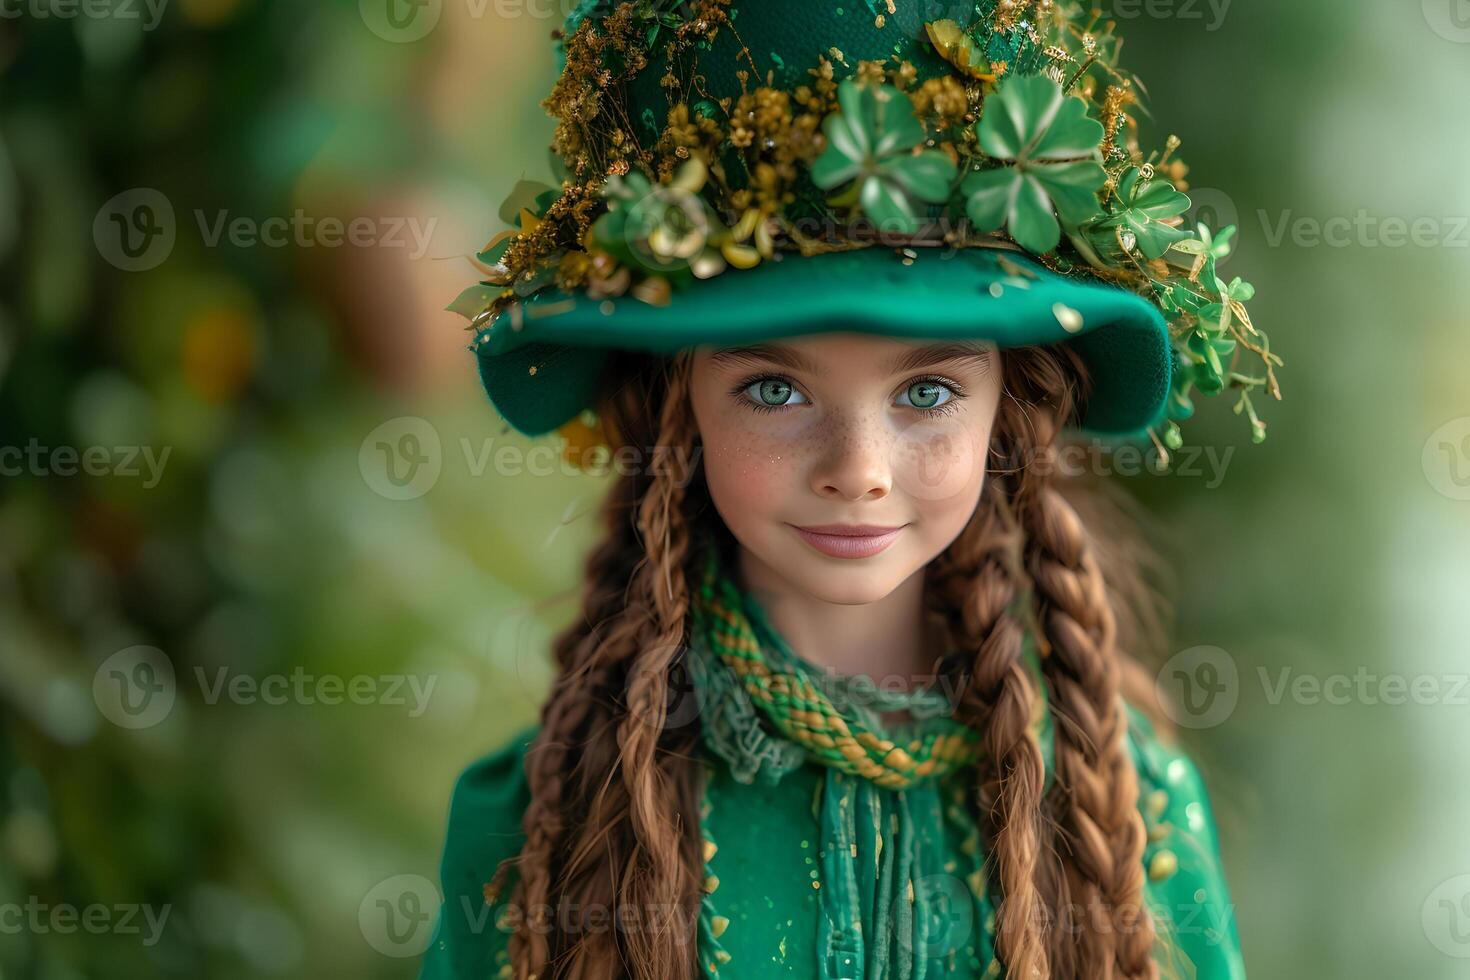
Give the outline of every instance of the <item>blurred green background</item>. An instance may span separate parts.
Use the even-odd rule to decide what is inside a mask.
[[[463,258],[503,228],[497,206],[520,178],[547,179],[550,124],[537,107],[555,74],[549,39],[567,0],[362,0],[5,0],[0,5],[0,844],[0,978],[412,976],[427,928],[447,800],[457,771],[530,719],[547,682],[546,642],[574,611],[578,569],[603,481],[598,476],[513,474],[494,462],[496,448],[522,445],[482,402],[459,318],[439,311],[475,274]],[[1327,0],[1111,0],[1133,66],[1151,87],[1150,143],[1179,134],[1201,216],[1242,226],[1227,272],[1255,281],[1254,315],[1285,359],[1286,402],[1266,405],[1271,439],[1257,448],[1222,404],[1185,430],[1224,470],[1129,479],[1178,567],[1176,651],[1229,670],[1224,703],[1183,730],[1211,785],[1247,960],[1253,977],[1465,977],[1470,949],[1465,616],[1470,538],[1469,130],[1462,123],[1470,73],[1470,3],[1344,4]]]

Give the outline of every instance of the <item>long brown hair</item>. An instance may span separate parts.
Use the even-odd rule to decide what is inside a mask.
[[[984,759],[975,775],[972,805],[988,844],[990,886],[997,900],[996,946],[1008,976],[1020,978],[1156,978],[1155,928],[1143,899],[1145,826],[1138,810],[1138,781],[1128,753],[1123,690],[1143,690],[1141,669],[1119,649],[1113,581],[1132,578],[1132,569],[1102,567],[1090,533],[1055,481],[1057,438],[1086,395],[1086,372],[1068,348],[1006,350],[1001,358],[1004,382],[987,481],[973,518],[954,543],[926,571],[926,602],[948,624],[957,656],[942,664],[961,693],[956,714],[983,734]],[[669,359],[627,356],[614,365],[601,417],[617,443],[647,453],[658,447],[665,464],[640,466],[616,479],[601,511],[606,531],[587,561],[581,617],[553,644],[558,673],[525,765],[530,793],[522,852],[500,866],[486,896],[499,894],[512,868],[517,877],[510,903],[521,915],[508,947],[516,978],[694,980],[704,857],[698,821],[703,779],[698,726],[669,719],[669,700],[689,686],[682,663],[694,539],[700,527],[723,530],[696,466],[697,434],[689,396],[690,354],[686,352]],[[1039,694],[1023,661],[1023,641],[1029,631],[1039,646],[1054,734],[1055,779],[1045,794],[1043,757],[1030,722]]]

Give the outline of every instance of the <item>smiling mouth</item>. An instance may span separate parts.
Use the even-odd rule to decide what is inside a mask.
[[[788,525],[808,544],[816,550],[830,557],[846,559],[859,559],[873,556],[888,548],[898,537],[907,525],[888,527],[869,525],[853,525],[834,524],[807,527]]]

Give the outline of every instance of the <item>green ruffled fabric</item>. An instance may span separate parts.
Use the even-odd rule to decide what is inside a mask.
[[[816,956],[820,980],[914,980],[951,974],[947,966],[931,972],[931,965],[953,960],[957,948],[980,932],[977,961],[998,972],[989,931],[974,929],[974,923],[994,923],[975,823],[966,806],[966,773],[950,778],[920,778],[902,789],[891,789],[831,764],[824,764],[813,804],[820,828],[816,866],[808,870],[820,903]],[[750,696],[736,671],[716,651],[710,616],[695,597],[688,664],[700,706],[703,735],[710,752],[728,766],[731,777],[738,783],[775,785],[813,762],[827,762],[785,735],[786,718]],[[738,615],[758,643],[764,663],[773,670],[795,675],[821,691],[846,721],[902,745],[955,729],[954,705],[938,686],[897,692],[882,689],[867,676],[829,673],[797,655],[777,632],[759,602],[742,589],[723,588],[720,595],[739,604]],[[730,957],[718,938],[723,930],[716,888],[707,888],[701,912],[701,962],[712,977]],[[1038,713],[1037,730],[1050,780],[1052,765],[1052,734],[1048,712]],[[956,825],[969,829],[963,869],[946,841]],[[881,713],[907,710],[909,722],[885,728]],[[1024,654],[1044,696],[1036,650],[1029,643]],[[707,798],[703,824],[706,840],[718,851],[710,826]]]
[[[977,980],[1005,975],[994,953],[994,915],[983,870],[984,852],[964,772],[892,790],[811,760],[800,747],[786,739],[693,635],[688,662],[705,709],[700,721],[708,748],[701,825],[706,841],[706,888],[698,924],[697,953],[707,975],[726,980],[820,980],[895,978]],[[1199,768],[1180,748],[1159,738],[1145,717],[1130,707],[1129,749],[1140,780],[1139,808],[1148,829],[1146,895],[1160,935],[1156,955],[1162,976],[1187,980],[1242,980],[1246,975],[1231,896],[1223,871],[1213,809]],[[524,761],[537,732],[534,726],[464,770],[453,792],[440,877],[445,900],[421,968],[420,980],[475,980],[510,975],[508,941],[517,916],[502,918],[509,889],[493,907],[485,906],[484,885],[524,844],[522,817],[531,799]],[[903,705],[924,716],[930,705],[869,698],[863,680],[839,678],[823,687],[844,710],[892,711]],[[771,658],[795,658],[748,597],[741,602]],[[1050,729],[1041,738],[1050,776]],[[917,717],[914,725],[934,724],[934,718]]]

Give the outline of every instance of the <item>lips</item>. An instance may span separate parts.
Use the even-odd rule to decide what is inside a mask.
[[[816,550],[830,557],[848,559],[859,559],[873,556],[883,551],[895,541],[906,526],[890,527],[866,525],[830,524],[804,527],[792,525],[797,534]]]

